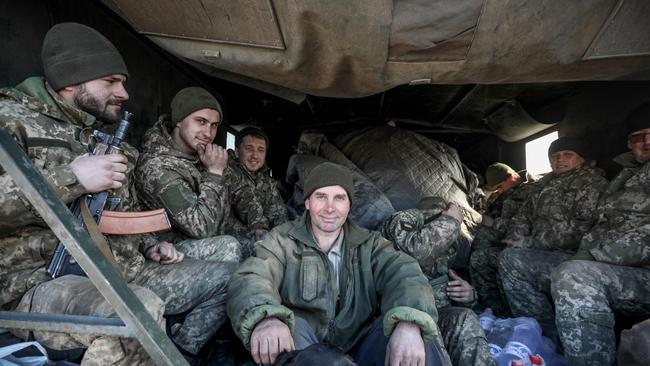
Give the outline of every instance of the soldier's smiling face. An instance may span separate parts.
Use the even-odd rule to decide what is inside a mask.
[[[313,232],[317,237],[319,232],[330,233],[335,232],[340,229],[346,220],[350,209],[350,201],[347,193],[345,189],[338,185],[333,186],[328,186],[317,189],[305,200],[305,207],[309,212]]]
[[[195,111],[187,116],[181,121],[176,123],[173,135],[173,139],[180,149],[187,153],[194,154],[198,149],[199,145],[205,146],[212,143],[217,133],[221,118],[220,113],[213,109],[207,108]]]
[[[72,96],[74,104],[80,109],[94,116],[98,119],[105,122],[111,123],[119,121],[122,103],[128,100],[129,96],[124,87],[126,76],[119,74],[116,74],[85,82],[77,85],[66,87],[72,90]]]
[[[553,174],[557,175],[565,172],[569,171],[578,167],[584,163],[584,159],[580,155],[573,151],[569,150],[563,150],[556,152],[549,156],[549,159]]]
[[[265,162],[266,154],[267,150],[266,141],[262,138],[252,135],[248,135],[243,137],[242,141],[236,150],[239,160],[249,172],[255,172],[262,168]]]
[[[634,132],[628,136],[628,148],[632,150],[636,160],[641,163],[643,163],[650,160],[650,127],[645,129],[639,130]]]

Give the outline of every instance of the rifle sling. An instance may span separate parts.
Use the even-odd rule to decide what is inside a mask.
[[[83,221],[91,238],[96,244],[99,249],[102,253],[119,272],[120,268],[118,265],[106,239],[102,234],[99,229],[89,210],[86,200],[82,199],[80,203],[80,210]]]

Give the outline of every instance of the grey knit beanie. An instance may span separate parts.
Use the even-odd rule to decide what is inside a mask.
[[[215,97],[205,89],[198,87],[188,87],[179,91],[172,100],[171,104],[172,122],[176,123],[181,121],[190,114],[201,109],[212,109],[218,111],[222,120],[223,116],[221,105]]]
[[[44,39],[41,51],[41,56],[46,80],[51,85],[53,89],[57,91],[67,86],[73,85],[115,74],[121,74],[128,77],[128,71],[122,57],[113,44],[95,29],[76,23],[60,23],[53,26],[47,33]]]
[[[625,123],[626,127],[626,131],[628,136],[634,132],[648,128],[650,128],[650,100],[646,101],[635,108],[626,119]]]
[[[352,175],[349,169],[334,163],[329,162],[325,162],[318,165],[312,169],[305,180],[304,187],[304,199],[306,199],[316,190],[323,187],[338,185],[345,189],[348,195],[350,202],[352,202],[354,197],[354,188]]]

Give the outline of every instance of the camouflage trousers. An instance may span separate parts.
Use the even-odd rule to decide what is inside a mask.
[[[242,256],[240,244],[234,237],[227,235],[223,235],[202,239],[188,239],[175,244],[175,248],[179,251],[185,254],[186,257],[210,261],[223,262],[240,262]]]
[[[494,361],[490,354],[487,343],[486,335],[480,325],[477,315],[471,310],[467,308],[451,306],[438,309],[439,317],[438,323],[444,343],[454,366],[485,366],[494,365]]]
[[[16,310],[28,312],[106,317],[118,317],[112,307],[103,297],[88,278],[74,275],[67,275],[41,284],[29,290],[22,298]],[[87,348],[81,363],[83,365],[118,365],[122,366],[137,365],[155,365],[135,338],[123,338],[85,334],[70,334],[34,331],[35,340],[53,349],[64,350],[79,348]],[[164,328],[165,321],[163,317],[164,305],[162,300],[151,291],[143,287],[130,285],[129,286],[155,320]],[[28,339],[30,332],[25,330],[15,330],[14,334],[19,338]]]
[[[558,340],[553,305],[551,298],[551,275],[556,267],[571,257],[572,255],[564,252],[517,248],[506,248],[499,257],[498,268],[506,298],[514,317],[533,317],[539,322],[544,334],[555,342]]]
[[[552,276],[552,294],[556,310],[556,323],[567,361],[569,365],[613,365],[616,357],[616,341],[614,327],[614,313],[630,316],[650,317],[650,269],[612,265],[604,263],[591,261],[574,260],[565,262],[556,268]],[[647,353],[647,349],[636,351]]]
[[[165,305],[165,315],[187,314],[183,322],[171,327],[171,339],[184,350],[196,355],[201,349],[226,321],[226,301],[227,285],[232,274],[239,264],[235,262],[219,262],[200,260],[192,258],[185,258],[182,262],[166,265],[150,261],[146,261],[144,268],[134,281],[138,285],[148,288],[161,298]]]
[[[253,234],[249,228],[240,221],[230,215],[226,226],[225,233],[235,238],[240,243],[241,253],[241,261],[255,254],[255,241],[253,237]]]
[[[474,287],[478,298],[477,307],[480,309],[490,307],[497,316],[504,317],[509,317],[511,313],[509,308],[505,300],[501,286],[501,279],[498,275],[498,258],[504,247],[491,246],[474,250],[470,258],[470,273],[472,284]]]

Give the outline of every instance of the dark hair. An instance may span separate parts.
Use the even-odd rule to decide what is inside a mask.
[[[257,127],[247,127],[239,131],[236,135],[235,141],[235,145],[238,149],[244,138],[245,137],[251,135],[258,138],[265,140],[267,150],[269,147],[269,142],[267,134],[261,129]]]

